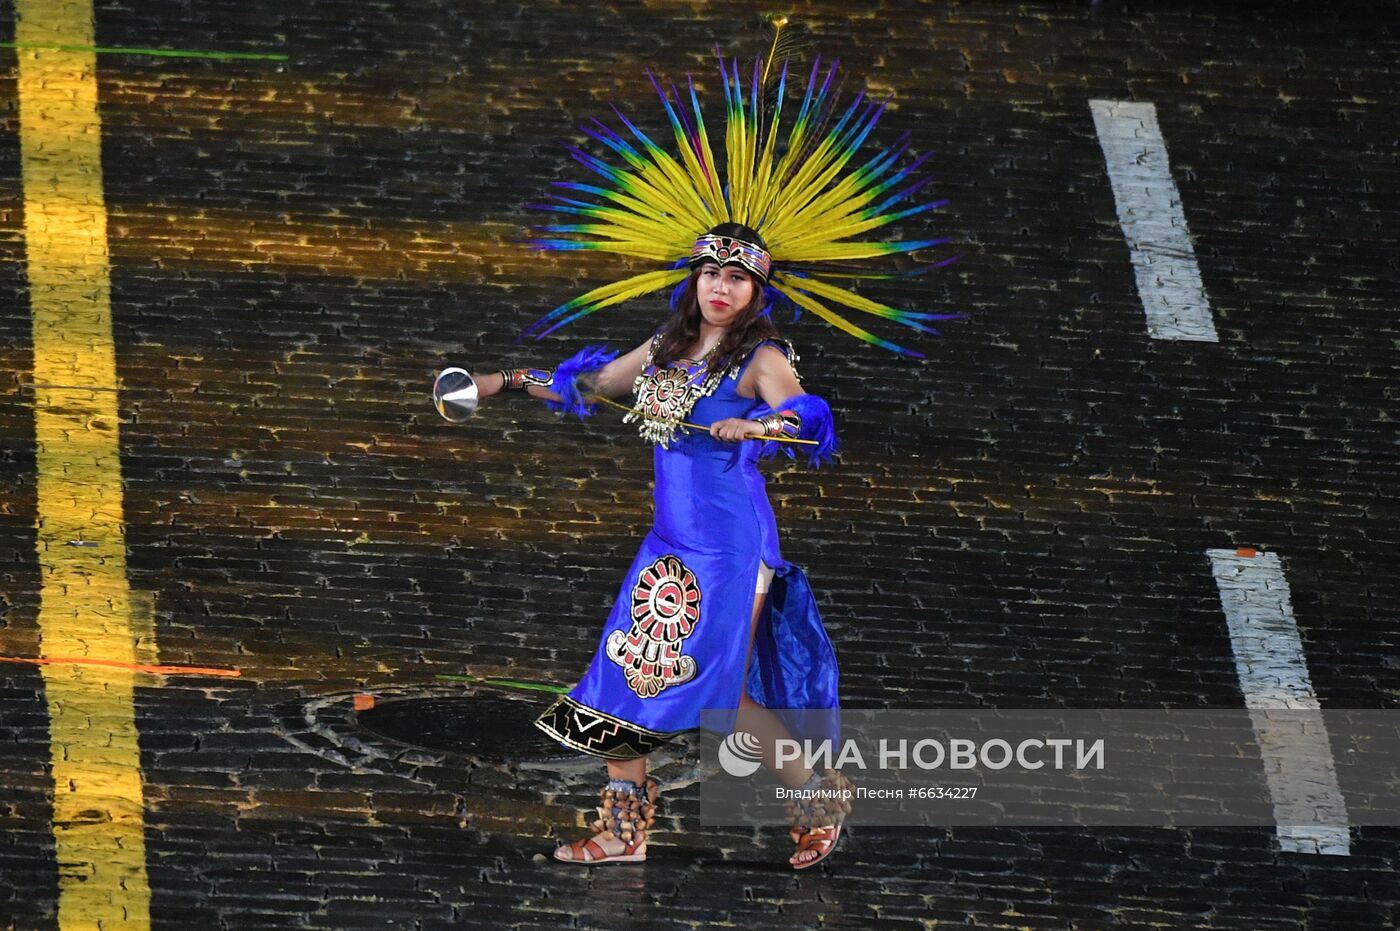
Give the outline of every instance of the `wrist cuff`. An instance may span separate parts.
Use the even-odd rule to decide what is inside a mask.
[[[801,432],[802,419],[797,413],[791,410],[783,410],[760,416],[757,420],[763,427],[763,436],[768,437],[784,436],[789,437],[798,437]]]
[[[503,378],[503,390],[524,390],[532,386],[548,388],[551,384],[554,374],[553,370],[530,368],[519,368],[515,369],[503,369],[500,373]]]

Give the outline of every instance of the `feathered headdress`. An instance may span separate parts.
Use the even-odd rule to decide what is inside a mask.
[[[913,177],[929,156],[921,156],[898,168],[909,148],[908,133],[854,168],[854,160],[885,109],[885,104],[866,100],[863,91],[839,115],[832,83],[839,65],[833,61],[822,75],[820,58],[813,64],[795,118],[782,130],[788,79],[787,63],[777,75],[776,97],[766,100],[764,61],[756,61],[747,93],[736,62],[719,61],[726,107],[724,173],[716,162],[693,81],[687,81],[689,107],[673,84],[668,92],[647,72],[668,116],[679,155],[671,155],[613,106],[630,139],[595,120],[581,130],[618,158],[611,164],[577,147],[568,147],[574,159],[602,178],[602,184],[555,181],[554,186],[595,200],[552,194],[551,203],[526,206],[587,218],[588,222],[537,227],[550,236],[527,241],[540,250],[597,250],[657,261],[665,266],[597,287],[563,304],[529,325],[523,335],[539,338],[597,310],[676,285],[689,275],[686,267],[699,238],[719,224],[738,223],[762,233],[774,266],[767,284],[792,304],[869,343],[909,356],[921,355],[869,332],[832,306],[865,313],[924,332],[937,334],[927,323],[962,316],[904,311],[872,300],[832,283],[831,278],[895,278],[947,265],[959,255],[912,272],[866,273],[833,269],[832,265],[915,251],[949,242],[947,238],[898,241],[861,241],[854,237],[947,204],[942,200],[901,206],[931,179]]]

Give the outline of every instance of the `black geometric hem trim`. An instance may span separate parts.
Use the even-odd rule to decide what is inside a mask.
[[[631,760],[647,755],[684,732],[669,733],[653,731],[611,716],[581,704],[567,696],[562,696],[534,721],[535,726],[567,746],[587,754],[611,760]]]

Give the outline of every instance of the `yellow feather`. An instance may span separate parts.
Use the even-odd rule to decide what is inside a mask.
[[[884,243],[841,243],[828,241],[811,245],[795,252],[786,252],[783,257],[784,262],[817,262],[846,261],[882,257],[890,254]]]
[[[802,215],[819,216],[828,221],[840,220],[865,207],[874,199],[866,191],[877,180],[871,177],[857,178],[853,172],[805,206],[794,212],[794,222],[805,227],[801,219]]]
[[[649,166],[646,170],[629,174],[629,186],[631,195],[640,205],[639,213],[658,215],[673,215],[684,210],[684,204],[670,187],[667,181],[657,168]]]
[[[815,229],[811,235],[798,237],[788,241],[788,248],[800,252],[805,251],[809,245],[821,245],[811,240],[819,238],[829,242],[840,239],[846,239],[895,221],[895,215],[884,215],[861,221],[844,221],[832,223],[832,229],[839,229],[839,233],[829,232],[823,229]]]
[[[746,222],[748,218],[745,207],[748,183],[748,163],[745,152],[746,122],[741,103],[737,115],[730,119],[730,130],[727,134],[727,180],[729,188],[730,206],[731,215],[736,222]]]
[[[692,185],[685,183],[684,174],[664,152],[661,158],[655,159],[640,173],[632,176],[642,179],[655,194],[647,199],[658,214],[684,217],[688,218],[704,212],[702,201]]]
[[[712,202],[717,220],[716,225],[729,219],[729,214],[719,177],[719,167],[715,160],[705,125],[701,114],[697,112],[695,116],[702,151],[710,171],[708,182]]]
[[[672,222],[629,211],[612,208],[594,208],[597,215],[592,218],[603,224],[614,227],[620,232],[629,234],[620,238],[646,237],[655,238],[669,237],[676,238],[676,225]],[[616,239],[618,234],[608,233]]]
[[[589,243],[588,248],[592,251],[599,251],[660,261],[673,262],[678,254],[675,242],[666,242],[654,240],[631,241],[602,241]],[[684,251],[689,252],[692,241],[687,239]]]
[[[880,341],[878,337],[821,304],[809,295],[805,294],[788,284],[789,278],[776,274],[771,281],[774,287],[789,298],[798,306],[810,312],[841,330],[868,342]],[[801,286],[805,287],[808,281],[801,279]]]
[[[751,207],[755,223],[763,217],[772,199],[775,187],[772,183],[772,157],[777,137],[776,126],[770,126],[767,139],[764,145],[762,155],[755,173],[755,181]]]
[[[809,205],[816,200],[823,190],[844,167],[838,157],[826,158],[819,172],[814,177],[806,178],[790,186],[787,193],[790,201],[786,213],[789,223],[799,226],[803,225],[802,215],[808,212]]]
[[[645,272],[598,287],[575,299],[578,308],[592,306],[599,308],[610,306],[657,291],[677,283],[688,275],[688,269],[680,269]]]
[[[701,199],[709,201],[709,209],[705,210],[706,229],[720,222],[719,214],[724,212],[722,191],[713,172],[708,176],[692,148],[688,139],[680,127],[676,125],[673,129],[674,138],[678,149],[681,153],[690,187],[707,195]],[[703,122],[700,122],[702,146],[709,164],[713,166],[713,159],[708,150],[708,140],[704,137]]]
[[[600,248],[610,245],[624,245],[647,248],[650,252],[652,247],[674,250],[681,244],[688,250],[693,243],[693,239],[687,234],[678,235],[674,228],[662,231],[650,229],[634,230],[615,224],[579,224],[577,229],[571,232],[597,237],[598,240],[590,244],[590,248]]]
[[[836,301],[848,307],[888,319],[899,313],[898,309],[865,298],[847,289],[813,278],[801,278],[801,288],[815,295]]]
[[[819,143],[807,161],[797,168],[792,178],[786,179],[783,184],[783,199],[769,222],[775,238],[779,239],[795,225],[794,218],[798,211],[819,192],[811,190],[811,180],[835,158],[836,154],[832,147],[832,138],[828,137]]]

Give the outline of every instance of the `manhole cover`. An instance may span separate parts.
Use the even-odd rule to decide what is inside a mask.
[[[355,713],[357,722],[362,729],[398,742],[435,751],[508,762],[537,762],[575,758],[578,754],[563,747],[533,726],[533,721],[543,708],[541,704],[481,694],[463,696],[410,698],[379,702],[374,708]]]

